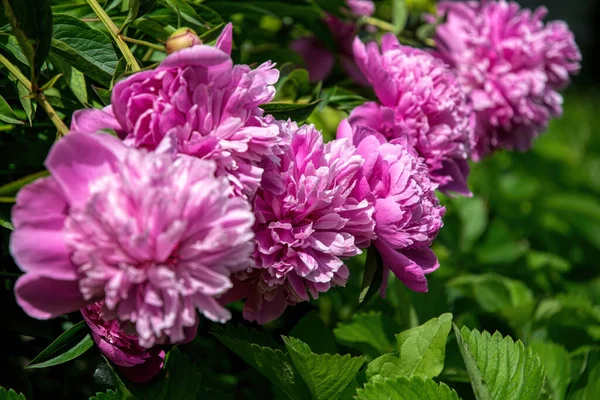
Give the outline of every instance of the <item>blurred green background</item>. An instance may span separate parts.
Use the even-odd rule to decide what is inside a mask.
[[[499,153],[479,164],[472,164],[470,183],[474,196],[470,198],[442,198],[447,210],[445,225],[434,245],[442,266],[429,277],[430,293],[412,293],[393,280],[386,299],[376,299],[354,314],[362,275],[361,260],[351,260],[351,279],[346,288],[333,289],[315,301],[290,308],[281,319],[264,327],[271,335],[290,334],[307,342],[315,352],[336,349],[342,353],[364,354],[371,359],[393,350],[394,334],[447,312],[453,312],[455,323],[492,332],[497,330],[534,347],[543,359],[569,369],[571,382],[599,380],[600,300],[600,276],[598,264],[600,253],[600,71],[598,67],[600,1],[594,0],[560,1],[529,1],[522,2],[531,7],[544,4],[550,9],[550,17],[568,21],[584,53],[584,68],[564,96],[564,117],[552,122],[529,153]],[[81,316],[76,314],[48,322],[31,320],[13,303],[12,286],[18,271],[8,253],[9,230],[1,229],[0,271],[6,290],[0,290],[0,386],[11,387],[26,394],[28,399],[82,399],[113,384],[110,372],[97,352],[90,351],[76,361],[47,369],[23,371],[22,366]],[[243,399],[273,398],[269,382],[245,364],[210,335],[211,324],[202,320],[197,340],[180,348],[200,366],[203,381]],[[0,126],[0,179],[5,183],[39,170],[53,139],[54,127],[38,112],[39,122],[32,127],[14,129],[10,126]],[[281,64],[291,57],[287,51],[275,52],[260,46],[261,41],[281,46],[290,37],[283,37],[279,29],[258,33],[254,43],[245,34],[257,27],[255,18],[240,18],[234,15],[239,58],[245,62],[264,60],[267,54]],[[450,340],[445,368],[440,378],[456,389],[463,399],[471,399],[472,395],[456,343]],[[344,113],[327,107],[323,113],[316,113],[309,119],[331,137]],[[10,205],[0,204],[0,219],[8,219]],[[233,323],[243,323],[237,303]],[[259,26],[272,27],[272,19],[261,18]],[[66,103],[75,101],[71,96],[59,100]],[[424,1],[412,1],[413,6],[420,7]],[[4,88],[10,84],[2,74]]]

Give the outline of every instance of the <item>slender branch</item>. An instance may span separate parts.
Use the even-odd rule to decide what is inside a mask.
[[[97,1],[98,0],[87,0],[88,3],[98,17],[106,27],[110,33],[133,72],[137,72],[141,69],[131,51],[125,42],[119,34],[119,30],[118,28]]]
[[[156,44],[141,40],[127,37],[128,36],[120,35],[121,39],[127,42],[144,46],[149,47],[149,48],[161,51],[165,51],[165,47],[162,45]]]
[[[68,133],[69,129],[57,114],[54,109],[47,100],[43,93],[39,92],[40,93],[35,93],[35,97],[44,110],[48,115],[56,127],[57,129],[57,138]],[[0,63],[6,67],[10,73],[16,77],[18,81],[22,83],[31,93],[32,89],[32,84],[15,65],[10,62],[7,58],[0,54]]]
[[[395,28],[394,25],[388,22],[375,18],[371,17],[367,17],[365,16],[360,19],[363,24],[365,24],[372,25],[384,30],[392,32],[395,32]]]

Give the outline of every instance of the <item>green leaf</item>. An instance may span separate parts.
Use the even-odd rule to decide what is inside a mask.
[[[137,18],[142,16],[151,11],[157,3],[157,0],[129,0],[128,14],[120,30],[121,31],[130,23]]]
[[[360,349],[367,353],[378,355],[395,350],[392,341],[396,327],[392,319],[378,311],[374,311],[366,313],[359,313],[354,315],[351,321],[339,324],[334,330],[334,334],[337,340],[344,345]],[[365,345],[376,351],[363,350]]]
[[[583,373],[574,384],[568,393],[567,400],[597,400],[600,389],[600,349],[595,349],[588,354],[586,361],[586,367]]]
[[[105,106],[106,105],[110,104],[111,100],[111,90],[98,87],[94,85],[92,85],[92,89],[96,94],[102,102]]]
[[[190,361],[188,357],[182,353],[178,347],[174,347],[169,352],[165,364],[165,379],[162,380],[162,387],[157,398],[162,399],[194,400],[200,388],[201,383],[199,370],[196,364]]]
[[[461,221],[461,231],[460,246],[462,251],[469,251],[485,231],[488,223],[488,212],[485,202],[482,198],[476,197],[469,198],[465,197],[458,197],[451,200],[459,214]]]
[[[122,400],[123,398],[122,393],[121,395],[118,391],[110,390],[109,390],[105,393],[95,393],[97,394],[89,399],[92,400]]]
[[[536,324],[543,324],[549,327],[550,332],[556,335],[562,333],[560,339],[566,340],[565,344],[568,348],[570,338],[574,330],[583,331],[593,339],[600,340],[600,307],[596,306],[588,299],[575,295],[560,295],[555,298],[545,299],[541,301],[535,313],[535,318]],[[580,345],[585,343],[577,343]]]
[[[378,250],[373,244],[367,250],[367,255],[364,267],[364,271],[361,286],[361,291],[359,295],[356,311],[360,310],[369,303],[369,302],[380,290],[383,279],[383,262]]]
[[[316,311],[313,310],[306,314],[294,327],[290,332],[289,336],[299,339],[308,344],[312,350],[314,352],[318,354],[329,353],[333,354],[338,352],[334,337],[331,331],[323,321]]]
[[[17,393],[12,389],[8,389],[8,390],[2,387],[0,387],[0,400],[26,400],[25,396],[21,393]]]
[[[0,121],[2,121],[11,124],[24,124],[18,117],[14,112],[10,106],[0,94]]]
[[[60,364],[67,362],[76,358],[83,354],[93,346],[94,342],[89,333],[89,329],[83,320],[66,331],[61,335],[52,343],[32,360],[25,368],[29,369],[38,368],[43,368]]]
[[[35,113],[36,107],[36,103],[31,101],[30,93],[30,89],[28,88],[19,81],[11,74],[9,78],[15,86],[22,106],[27,116],[30,125],[32,124]]]
[[[50,4],[50,0],[4,0],[4,5],[12,27],[12,32],[16,37],[25,55],[32,70],[32,82],[35,84],[41,68],[49,52],[53,29],[52,12]]]
[[[565,348],[555,343],[536,340],[529,343],[533,350],[541,359],[546,375],[545,390],[552,399],[559,400],[564,399],[571,376],[571,363],[569,355]]]
[[[209,30],[200,35],[199,36],[203,43],[208,44],[216,40],[220,35],[225,25],[224,23],[221,23]]]
[[[110,38],[100,31],[91,28],[85,23],[74,17],[63,14],[58,14],[54,16],[54,35],[52,39],[52,43],[51,52],[61,57],[69,64],[73,67],[81,71],[85,71],[86,75],[107,87],[108,86],[114,74],[118,59]]]
[[[43,92],[47,90],[52,89],[56,83],[63,75],[62,73],[54,76],[39,89]]]
[[[341,397],[347,388],[353,381],[364,362],[363,357],[352,357],[349,355],[342,356],[339,354],[332,355],[326,354],[319,355],[312,352],[309,346],[297,339],[284,337],[284,342],[292,361],[298,372],[306,384],[311,394],[313,399],[322,400],[335,400]]]
[[[514,326],[521,326],[530,321],[533,311],[535,301],[532,291],[522,282],[493,274],[484,274],[480,275],[462,275],[449,281],[447,285],[451,298],[466,297],[474,299],[483,311],[490,313],[498,313]]]
[[[7,184],[0,186],[0,196],[7,196],[16,194],[19,189],[28,184],[38,179],[49,175],[48,171],[42,171],[29,175]]]
[[[308,103],[282,103],[272,102],[261,106],[266,114],[271,114],[275,119],[284,120],[291,119],[299,123],[303,122],[310,116],[321,100]]]
[[[329,88],[322,91],[322,95],[323,103],[319,106],[322,110],[327,105],[342,111],[349,111],[360,105],[364,104],[367,100],[366,98],[350,90],[335,85],[333,88]]]
[[[452,325],[452,314],[446,313],[437,318],[433,318],[422,325],[408,330],[396,335],[401,368],[401,374],[408,376],[420,376],[426,378],[432,378],[439,375],[443,369],[445,357],[446,341]]]
[[[276,91],[275,102],[278,102],[282,100],[290,100],[295,101],[301,97],[311,93],[311,86],[309,82],[309,75],[307,69],[294,69],[288,74],[284,75],[283,68],[282,71],[282,75],[275,85]]]
[[[395,379],[388,379],[367,383],[364,388],[358,390],[358,400],[454,400],[460,400],[456,392],[443,383],[438,384],[432,380],[415,377],[408,378],[402,377],[398,377]]]
[[[10,221],[5,220],[0,217],[0,226],[4,227],[5,228],[10,230],[14,230],[14,227]]]
[[[478,400],[518,400],[539,399],[544,382],[544,375],[543,366],[539,357],[534,353],[530,347],[525,348],[521,341],[514,342],[510,337],[503,338],[501,334],[497,332],[492,335],[485,331],[481,333],[476,330],[472,331],[465,327],[460,330],[455,325],[454,327],[460,351],[467,368],[475,395]]]
[[[405,0],[392,0],[392,20],[394,28],[394,33],[397,35],[401,33],[404,29],[408,20],[408,8],[406,4]]]
[[[216,326],[213,331],[213,335],[226,346],[251,366],[267,378],[284,393],[292,399],[309,399],[311,398],[307,388],[302,379],[296,370],[289,356],[278,348],[267,347],[247,341],[249,331],[236,329],[228,325],[227,330]],[[264,338],[259,341],[265,343]],[[256,338],[255,333],[251,337]]]

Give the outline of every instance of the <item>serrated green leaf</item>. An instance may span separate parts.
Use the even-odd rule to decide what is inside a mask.
[[[2,121],[11,124],[23,124],[23,121],[19,120],[10,106],[0,94],[0,121]]]
[[[89,333],[89,329],[83,320],[66,331],[61,335],[52,343],[32,360],[25,368],[29,369],[49,367],[67,362],[76,358],[83,354],[93,346],[94,342]]]
[[[409,378],[399,377],[395,379],[388,379],[367,383],[364,388],[358,390],[358,399],[361,400],[453,400],[458,400],[459,398],[456,392],[443,383],[438,384],[432,380],[415,377]]]
[[[12,389],[5,389],[4,387],[0,387],[0,400],[26,400],[25,396],[21,393],[17,393]]]
[[[255,343],[246,341],[248,331],[244,331],[240,332],[229,325],[227,329],[216,327],[213,331],[213,335],[222,343],[235,353],[247,363],[263,375],[288,396],[293,399],[310,399],[310,395],[306,386],[302,379],[296,370],[289,356],[278,348],[274,349],[269,347],[264,347]]]
[[[85,23],[74,17],[63,14],[56,14],[54,17],[54,30],[52,42],[51,52],[61,57],[69,64],[73,67],[81,71],[85,71],[86,75],[104,85],[108,86],[114,74],[118,59],[110,38],[101,32],[91,28]]]
[[[303,122],[309,117],[320,102],[320,100],[309,103],[281,103],[273,102],[260,106],[267,114],[271,114],[275,119],[284,120],[291,119],[299,123]]]
[[[50,0],[4,0],[4,4],[6,12],[12,27],[12,32],[16,37],[23,52],[32,70],[32,76],[31,81],[35,84],[41,68],[49,52],[53,29],[52,10],[50,4]]]
[[[192,362],[189,358],[180,351],[178,347],[174,347],[169,352],[165,364],[165,378],[161,383],[161,389],[157,398],[162,399],[194,400],[200,388],[201,383],[199,370],[196,364]]]
[[[344,355],[316,354],[311,351],[309,346],[298,339],[283,337],[285,345],[289,353],[291,359],[299,374],[303,379],[307,386],[311,394],[313,399],[322,400],[338,400],[354,379],[364,362],[363,357],[352,357],[349,355]]]
[[[371,311],[373,312],[361,313],[355,314],[351,321],[339,324],[334,330],[334,334],[337,340],[344,345],[357,348],[364,351],[364,345],[370,346],[375,350],[374,355],[378,355],[393,351],[395,346],[392,343],[394,332],[396,332],[396,327],[393,320],[380,312]]]
[[[398,353],[388,353],[390,354],[385,354],[375,359],[368,364],[366,372],[366,378],[370,381],[380,380],[386,378],[395,378],[401,375],[400,370],[400,360],[398,357]]]
[[[569,355],[564,347],[554,343],[537,340],[533,340],[530,344],[533,350],[541,359],[546,374],[545,389],[551,399],[560,400],[564,399],[570,381],[571,371],[571,363]]]
[[[595,349],[589,352],[586,358],[586,363],[584,371],[571,388],[566,398],[568,400],[596,400],[600,391],[600,349]]]
[[[323,321],[316,311],[313,310],[308,313],[301,319],[298,322],[290,332],[289,336],[299,339],[308,344],[313,352],[318,354],[329,353],[333,354],[337,353],[337,348],[334,337],[331,331]]]
[[[95,393],[97,394],[89,399],[91,400],[122,400],[123,396],[117,391],[112,390],[108,390],[108,391],[104,393],[100,392],[101,393]]]
[[[41,171],[36,173],[26,176],[17,180],[4,185],[0,187],[0,196],[7,196],[16,194],[19,189],[28,184],[38,179],[49,175],[48,171]]]
[[[485,331],[481,333],[476,330],[472,331],[465,327],[460,330],[454,326],[459,348],[465,362],[475,395],[478,400],[518,400],[539,399],[544,382],[544,370],[540,359],[530,347],[525,348],[521,341],[514,342],[510,337],[504,337],[498,332],[492,335]]]

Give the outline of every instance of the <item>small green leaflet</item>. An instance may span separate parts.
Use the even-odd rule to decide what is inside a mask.
[[[334,330],[334,334],[337,340],[342,344],[362,350],[365,353],[372,353],[376,356],[394,351],[393,336],[396,331],[396,327],[394,322],[391,318],[379,311],[373,311],[369,312],[358,313],[353,316],[351,321],[340,323]],[[367,345],[371,349],[364,349]]]
[[[299,123],[304,121],[309,117],[320,102],[319,100],[308,103],[286,103],[272,102],[261,106],[266,114],[271,114],[275,119],[284,120],[291,119]]]
[[[42,171],[29,175],[7,184],[0,186],[0,196],[4,196],[15,195],[19,189],[28,184],[38,179],[49,175],[48,171]]]
[[[83,320],[66,331],[60,336],[44,350],[33,359],[25,368],[29,369],[49,367],[67,362],[76,358],[83,354],[93,346],[94,342],[89,333],[89,329]]]
[[[17,115],[14,112],[10,106],[0,94],[0,121],[2,121],[11,124],[23,124],[23,121],[19,120]]]
[[[553,400],[560,400],[564,399],[571,377],[571,360],[568,353],[564,347],[554,343],[539,340],[535,340],[530,343],[533,350],[540,358],[543,364],[546,375],[545,390]]]

